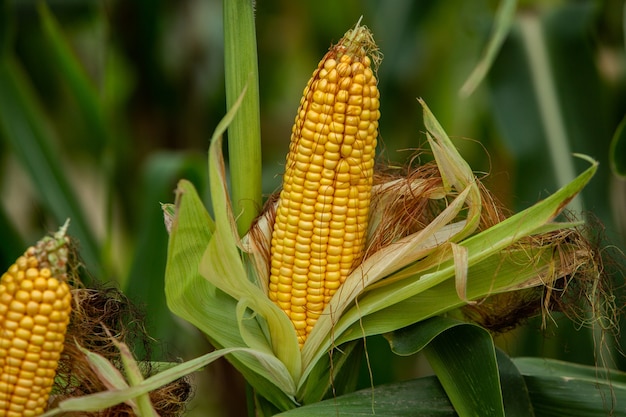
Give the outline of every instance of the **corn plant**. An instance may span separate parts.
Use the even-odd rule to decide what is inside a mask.
[[[119,355],[113,359],[79,348],[108,390],[63,400],[45,416],[74,411],[95,413],[126,401],[136,415],[157,415],[148,394],[225,356],[245,378],[251,389],[250,415],[335,415],[378,414],[392,409],[396,416],[426,412],[429,399],[437,412],[467,416],[490,415],[550,415],[551,387],[565,388],[564,379],[577,381],[577,390],[569,391],[572,399],[586,389],[624,401],[624,374],[551,361],[524,359],[513,361],[496,348],[489,330],[508,308],[521,310],[530,301],[546,319],[554,308],[566,306],[568,300],[589,299],[591,320],[602,322],[612,309],[603,298],[601,266],[596,251],[581,232],[582,223],[559,216],[597,172],[598,164],[590,157],[578,155],[585,166],[577,176],[566,169],[559,191],[515,215],[505,215],[423,100],[415,104],[422,109],[426,140],[435,161],[402,168],[374,166],[374,151],[384,89],[377,87],[376,72],[380,57],[372,32],[358,22],[323,58],[304,91],[294,126],[282,191],[268,200],[262,211],[258,83],[252,3],[243,0],[224,2],[226,59],[227,113],[213,133],[208,156],[209,209],[194,183],[183,179],[177,185],[175,203],[162,205],[169,236],[165,290],[169,310],[201,331],[217,350],[184,363],[163,365],[161,371],[147,378],[125,343],[114,342]],[[424,352],[437,377],[355,392],[357,373],[370,336],[383,335],[398,356]],[[514,2],[504,2],[499,19],[504,22],[490,44],[483,66],[470,79],[463,93],[470,94],[494,58],[515,8]],[[564,409],[566,414],[601,415],[606,404],[588,399]],[[222,155],[223,138],[228,130],[229,164]]]

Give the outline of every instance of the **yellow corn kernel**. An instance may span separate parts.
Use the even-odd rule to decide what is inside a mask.
[[[269,297],[281,307],[293,321],[301,347],[330,299],[362,257],[368,218],[379,117],[379,95],[374,65],[369,55],[377,50],[368,28],[358,26],[345,34],[338,44],[333,46],[320,62],[304,90],[292,131],[291,142],[271,242],[271,262]]]
[[[65,235],[67,224],[53,237],[47,237],[39,241],[37,245],[29,249],[0,277],[0,417],[37,416],[45,412],[63,346],[65,334],[71,311],[71,294],[69,285],[65,282],[68,248],[68,239]]]

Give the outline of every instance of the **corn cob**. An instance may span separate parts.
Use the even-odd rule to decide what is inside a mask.
[[[68,255],[68,239],[65,235],[67,222],[54,237],[46,237],[39,241],[36,246],[28,248],[2,276],[0,282],[0,417],[37,416],[45,411],[64,343],[64,339],[71,309],[71,299],[70,288],[65,281]]]
[[[269,297],[283,309],[293,322],[301,346],[330,299],[362,257],[369,210],[379,117],[379,96],[375,71],[379,57],[370,31],[365,27],[357,25],[329,50],[320,62],[304,90],[293,128],[271,242],[271,255]]]

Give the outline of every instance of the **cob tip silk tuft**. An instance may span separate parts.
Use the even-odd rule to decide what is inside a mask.
[[[33,417],[42,414],[46,409],[64,344],[65,335],[71,310],[71,294],[66,272],[68,259],[68,249],[69,239],[66,234],[69,221],[53,236],[44,237],[35,246],[31,247],[1,276],[0,284],[0,417]]]
[[[360,25],[360,19],[356,26],[345,34],[323,57],[304,90],[292,130],[291,141],[271,240],[269,296],[292,320],[301,347],[326,306],[354,267],[359,264],[363,256],[370,204],[380,111],[376,72],[381,56],[368,28]]]

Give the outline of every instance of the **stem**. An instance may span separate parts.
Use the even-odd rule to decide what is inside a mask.
[[[246,87],[246,94],[236,115],[228,129],[229,164],[233,210],[237,220],[237,227],[240,235],[245,234],[258,214],[262,205],[261,176],[261,145],[258,73],[255,29],[253,5],[251,0],[225,0],[223,4],[224,24],[226,99],[227,109],[231,107]]]
[[[539,18],[533,15],[522,15],[519,20],[523,44],[525,48],[532,80],[540,115],[558,186],[561,187],[573,180],[576,176],[563,115],[559,104],[557,91],[546,46],[546,39]],[[576,196],[568,206],[577,213],[581,213],[584,207],[581,196]]]

